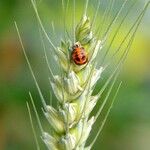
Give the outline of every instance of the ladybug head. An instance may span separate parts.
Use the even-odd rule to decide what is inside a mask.
[[[75,49],[81,47],[81,46],[80,42],[76,42],[73,46],[72,48]]]

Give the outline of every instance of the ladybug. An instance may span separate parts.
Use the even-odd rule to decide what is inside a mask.
[[[76,42],[72,48],[73,50],[72,49],[72,54],[71,55],[72,59],[76,65],[82,65],[87,63],[88,59],[87,53],[86,52],[84,48],[84,46],[83,48],[79,42]]]

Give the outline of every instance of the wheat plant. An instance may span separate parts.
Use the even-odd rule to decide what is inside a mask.
[[[34,111],[40,128],[42,140],[43,140],[49,150],[90,150],[93,146],[102,130],[113,104],[120,87],[121,83],[118,84],[114,96],[109,97],[115,84],[121,68],[128,54],[137,30],[141,21],[150,2],[147,3],[137,16],[135,20],[114,52],[107,63],[104,63],[110,51],[112,45],[120,29],[136,3],[133,1],[131,6],[127,10],[120,20],[121,20],[117,26],[115,32],[110,40],[110,34],[114,26],[128,2],[128,0],[125,0],[112,18],[110,22],[108,22],[108,18],[111,14],[111,12],[114,8],[114,4],[118,0],[110,0],[104,12],[100,22],[97,20],[101,2],[100,0],[97,1],[97,5],[92,20],[88,16],[89,1],[86,0],[83,14],[79,22],[77,23],[75,18],[76,8],[76,2],[73,0],[73,28],[71,33],[68,33],[66,25],[65,16],[67,10],[69,6],[69,0],[66,3],[62,0],[62,7],[64,14],[64,39],[61,41],[59,46],[55,46],[44,27],[37,9],[36,1],[32,0],[31,1],[34,11],[37,18],[42,42],[46,60],[50,74],[50,84],[58,101],[57,109],[47,104],[39,86],[24,48],[22,40],[16,22],[15,24],[23,51],[41,99],[43,106],[43,112],[50,125],[51,131],[50,133],[44,131],[37,112],[31,93],[29,93]],[[60,74],[54,75],[53,71],[49,62],[44,43],[43,36],[46,38],[52,47],[51,53],[55,58],[60,70]],[[108,68],[116,58],[117,60],[115,66],[110,75],[97,94],[93,95],[93,92],[98,81],[106,70],[111,68]],[[102,113],[105,108],[107,109],[97,132],[94,138],[90,136],[91,129]],[[37,147],[38,150],[40,149],[37,138],[32,119],[31,108],[27,102],[27,105],[31,123]],[[99,64],[98,55],[104,48],[107,40],[111,41],[110,42],[104,52]],[[95,114],[91,113],[95,106],[99,107],[98,111]],[[87,145],[87,139],[91,137],[91,143]],[[96,31],[94,28],[95,24],[98,24]],[[104,99],[102,96],[104,92],[106,93]],[[120,56],[116,57],[119,52]]]

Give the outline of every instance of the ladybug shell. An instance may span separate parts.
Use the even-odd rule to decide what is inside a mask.
[[[73,46],[72,56],[72,60],[73,60],[75,64],[79,65],[83,65],[83,64],[87,63],[88,59],[87,54],[85,51],[85,50],[82,46],[75,44],[77,45]]]

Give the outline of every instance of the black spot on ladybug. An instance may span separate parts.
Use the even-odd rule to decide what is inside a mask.
[[[82,56],[82,59],[85,59],[85,56]]]
[[[79,61],[80,61],[80,58],[76,57],[76,60]]]

